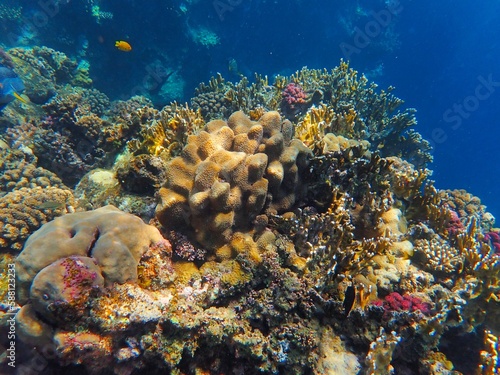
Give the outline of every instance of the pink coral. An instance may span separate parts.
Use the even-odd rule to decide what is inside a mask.
[[[388,295],[382,300],[373,301],[373,305],[383,307],[384,311],[384,316],[386,316],[393,312],[403,312],[401,311],[412,312],[419,311],[425,315],[430,315],[430,306],[428,303],[422,302],[422,300],[409,294],[402,295],[396,292],[393,292]]]
[[[489,243],[497,254],[500,254],[500,234],[497,232],[490,231],[485,234],[484,237],[485,242]]]
[[[92,294],[104,286],[104,279],[102,276],[95,260],[89,257],[75,256],[72,256],[58,260],[40,271],[33,281],[30,291],[31,301],[35,310],[49,321],[55,322],[61,320],[64,315],[70,320],[76,317],[82,316],[86,307],[88,301]]]
[[[459,217],[458,213],[452,210],[449,210],[450,214],[450,218],[446,226],[447,231],[450,236],[454,236],[465,229],[465,228]]]
[[[307,96],[305,92],[301,86],[295,83],[289,83],[285,88],[282,93],[282,107],[285,112],[290,114],[295,115],[303,109],[307,104]]]
[[[306,94],[301,86],[295,83],[289,83],[285,88],[282,93],[282,97],[285,102],[291,106],[298,104],[304,104],[306,101]]]

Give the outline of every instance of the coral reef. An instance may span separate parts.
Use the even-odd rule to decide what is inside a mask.
[[[72,212],[75,203],[72,192],[67,189],[63,189],[56,187],[47,187],[43,188],[38,186],[31,188],[20,188],[0,197],[0,249],[7,249],[11,251],[19,252],[29,235],[38,229],[44,224],[61,215]]]
[[[307,106],[307,96],[305,92],[300,85],[292,82],[288,84],[285,88],[282,93],[282,105],[283,111],[286,115],[287,118],[296,116],[300,112]]]
[[[274,83],[270,85],[266,77],[256,76],[255,82],[250,84],[246,77],[236,84],[225,81],[220,75],[211,79],[208,85],[203,84],[198,87],[197,94],[191,101],[194,109],[200,108],[206,121],[216,118],[226,118],[234,111],[241,110],[249,115],[260,108],[267,111],[278,110],[286,118],[299,121],[297,128],[297,137],[307,144],[313,144],[322,139],[327,132],[369,142],[372,150],[379,150],[382,156],[401,156],[418,167],[423,167],[432,160],[430,153],[430,144],[419,135],[413,128],[416,124],[415,109],[397,110],[404,102],[391,94],[393,87],[377,92],[377,84],[368,82],[365,76],[358,77],[358,72],[349,67],[348,63],[341,61],[340,65],[330,71],[325,70],[313,70],[304,68],[289,77],[277,76]]]
[[[173,374],[379,374],[400,373],[491,374],[498,368],[498,338],[500,334],[500,237],[493,218],[477,198],[464,191],[438,191],[431,180],[429,145],[412,128],[416,123],[413,109],[401,109],[402,101],[392,95],[392,88],[381,90],[343,62],[331,71],[304,69],[288,77],[277,76],[273,84],[261,76],[230,84],[219,75],[199,87],[189,106],[172,103],[159,111],[142,97],[111,103],[96,91],[61,85],[74,77],[64,73],[73,65],[50,50],[36,51],[59,95],[44,105],[44,120],[25,123],[6,132],[7,145],[0,143],[0,212],[5,212],[2,267],[15,261],[17,297],[16,314],[19,343],[28,352],[21,361],[41,356],[49,360],[48,367],[62,366],[92,374],[168,373]],[[79,182],[73,195],[53,174],[37,166],[36,154],[41,165],[56,161],[52,167],[64,181]],[[0,304],[0,337],[8,331],[7,308]],[[457,355],[457,345],[471,354],[466,357]],[[73,204],[86,212],[71,213]],[[30,53],[19,52],[31,65]],[[0,293],[8,293],[8,287],[0,283]],[[87,142],[88,148],[78,148],[78,142]]]
[[[152,196],[132,194],[129,193],[122,188],[123,182],[121,183],[115,170],[95,169],[84,175],[74,189],[74,194],[75,198],[78,202],[78,207],[86,210],[90,210],[108,205],[113,205],[123,211],[137,215],[147,222],[154,217],[156,202]],[[150,185],[140,187],[141,191],[148,191]],[[148,173],[145,178],[158,178],[152,176]],[[142,170],[141,175],[147,173]],[[138,181],[144,182],[144,178]]]
[[[110,165],[118,153],[126,143],[139,129],[142,122],[149,120],[149,114],[141,114],[142,107],[129,114],[117,104],[109,109],[109,99],[103,94],[95,90],[81,88],[71,89],[67,87],[68,91],[57,96],[42,106],[45,112],[43,119],[37,123],[37,126],[17,128],[10,132],[11,141],[25,143],[29,142],[29,146],[37,157],[39,165],[56,173],[66,184],[73,186],[86,172],[98,167],[104,167]],[[130,107],[134,108],[136,104],[132,98]],[[127,108],[127,104],[123,104],[123,108]]]

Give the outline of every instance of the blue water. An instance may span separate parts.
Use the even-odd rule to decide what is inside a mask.
[[[90,61],[93,85],[113,98],[125,98],[136,93],[149,95],[158,107],[172,100],[186,101],[191,97],[196,86],[218,72],[231,79],[239,80],[238,74],[228,70],[228,62],[234,58],[240,73],[250,76],[255,72],[268,75],[289,74],[305,66],[312,68],[332,68],[339,63],[340,58],[349,59],[353,68],[365,73],[383,88],[391,85],[397,88],[395,94],[405,100],[407,106],[417,108],[418,131],[434,144],[433,178],[439,188],[463,188],[480,197],[490,212],[500,219],[500,185],[498,144],[500,140],[500,76],[499,63],[500,1],[474,3],[454,0],[428,1],[346,1],[319,0],[311,2],[295,0],[274,0],[151,1],[116,0],[104,1],[47,1],[48,9],[44,9],[39,1],[4,1],[4,4],[23,5],[23,17],[32,23],[41,12],[49,15],[33,31],[14,22],[4,22],[1,40],[5,47],[40,44],[60,50],[73,57]],[[206,46],[193,41],[192,32],[202,27],[218,36],[218,44]],[[167,76],[184,84],[169,97],[160,94],[159,89]],[[129,40],[134,51],[125,53],[114,49],[114,40]],[[113,13],[111,19],[94,15],[89,4],[99,5],[101,11]],[[8,33],[23,37],[16,40],[7,38]]]

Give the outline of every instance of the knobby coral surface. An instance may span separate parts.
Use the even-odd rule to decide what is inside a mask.
[[[413,109],[402,109],[402,101],[392,95],[392,88],[383,91],[343,63],[332,71],[304,69],[288,77],[278,76],[271,85],[265,76],[230,84],[219,75],[198,89],[190,107],[173,103],[159,112],[141,98],[112,103],[91,99],[92,91],[67,93],[44,108],[57,118],[45,118],[40,131],[26,124],[8,132],[11,146],[22,149],[38,138],[52,139],[58,131],[69,131],[113,155],[126,145],[127,153],[109,171],[95,170],[88,173],[78,189],[87,210],[105,203],[112,194],[120,205],[128,206],[120,188],[136,194],[159,197],[153,226],[112,207],[63,215],[37,229],[50,214],[20,232],[29,237],[16,261],[19,345],[28,353],[21,359],[24,366],[38,355],[51,360],[50,366],[80,365],[88,374],[157,372],[175,374],[290,374],[421,373],[492,374],[498,367],[498,337],[500,333],[500,269],[498,228],[478,198],[464,191],[438,191],[430,180],[428,144],[412,128],[416,123]],[[58,215],[65,212],[56,195],[67,190],[45,171],[36,168],[36,158],[18,157],[20,161],[1,164],[5,171],[2,181],[2,196],[23,207],[22,195],[39,204],[34,196],[43,188]],[[21,171],[44,171],[33,183],[13,177],[26,175]],[[467,349],[471,356],[456,356],[455,344]],[[98,164],[91,149],[86,171]],[[7,332],[6,318],[0,315],[2,333]],[[12,254],[5,254],[2,264],[12,261]],[[8,286],[1,284],[0,289],[7,296]],[[21,247],[22,239],[9,247]],[[128,210],[140,214],[133,204]]]

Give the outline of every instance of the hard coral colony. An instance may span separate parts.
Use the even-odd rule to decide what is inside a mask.
[[[58,372],[78,366],[90,374],[168,373],[173,374],[285,374],[494,373],[498,367],[500,241],[494,220],[476,198],[463,191],[437,191],[429,179],[430,145],[412,128],[416,123],[413,109],[399,109],[402,102],[388,91],[380,90],[343,62],[331,71],[303,69],[288,77],[278,76],[272,85],[265,76],[232,84],[219,76],[200,86],[190,105],[181,106],[174,103],[158,111],[143,97],[111,103],[106,97],[82,88],[67,92],[63,84],[76,78],[65,67],[72,65],[54,51],[13,50],[11,55],[26,70],[40,69],[58,95],[53,98],[37,86],[26,88],[39,93],[39,113],[31,114],[32,124],[19,123],[15,111],[7,113],[10,124],[1,150],[0,207],[0,243],[3,265],[16,260],[16,319],[19,365],[29,369],[36,357]],[[56,55],[63,63],[53,67],[47,59],[34,66],[33,56]],[[1,337],[8,337],[7,308],[2,307]],[[468,358],[457,356],[452,347],[458,343],[472,353]],[[2,297],[8,296],[8,285],[1,284]],[[75,190],[64,186],[79,182]],[[149,226],[135,215],[151,221]]]

